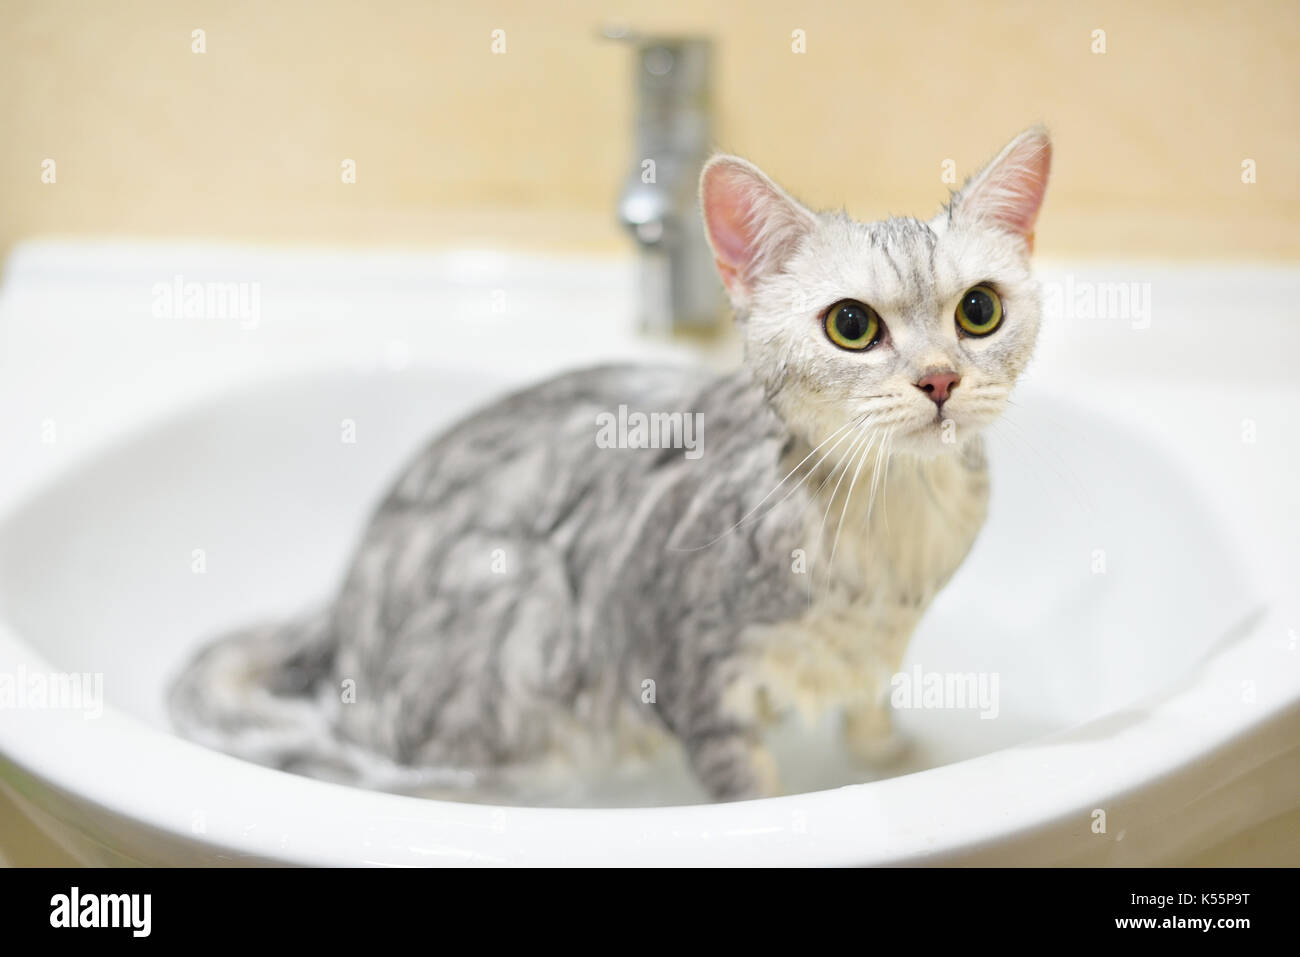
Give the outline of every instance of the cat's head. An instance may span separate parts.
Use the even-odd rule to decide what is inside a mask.
[[[857,421],[882,437],[890,429],[889,449],[927,456],[957,450],[1000,414],[1032,351],[1039,326],[1041,300],[1029,267],[1034,225],[1048,180],[1051,148],[1047,132],[1039,126],[1017,136],[929,222],[899,218],[861,224],[840,213],[814,213],[786,193],[753,164],[733,156],[714,156],[701,176],[701,207],[717,265],[739,318],[748,362],[789,426],[814,446]]]

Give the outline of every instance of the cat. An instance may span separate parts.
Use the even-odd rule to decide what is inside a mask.
[[[172,684],[167,704],[178,731],[209,746],[283,769],[392,790],[467,786],[516,774],[584,746],[617,755],[663,737],[679,742],[695,775],[717,801],[782,794],[781,776],[764,743],[764,731],[791,712],[840,715],[847,750],[867,762],[896,750],[888,703],[889,681],[922,614],[964,559],[985,519],[989,483],[980,431],[998,417],[1034,348],[1041,302],[1028,264],[1052,156],[1048,133],[1038,126],[1017,136],[928,222],[902,217],[867,224],[806,208],[745,159],[718,154],[701,171],[703,223],[746,347],[743,365],[722,377],[689,368],[604,367],[566,374],[486,407],[434,440],[405,470],[374,513],[332,605],[299,621],[241,631],[201,651]],[[622,406],[645,413],[679,413],[701,423],[698,454],[639,440],[636,448],[601,448],[596,425]]]

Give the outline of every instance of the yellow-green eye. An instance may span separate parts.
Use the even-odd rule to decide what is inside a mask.
[[[993,289],[985,285],[978,285],[965,292],[959,301],[956,312],[956,320],[960,329],[969,336],[978,337],[987,336],[998,328],[1003,318],[1003,308],[1000,298]]]
[[[866,350],[875,344],[880,338],[882,327],[878,314],[869,306],[855,300],[844,300],[831,307],[826,314],[824,322],[826,333],[831,342],[843,349],[854,351]]]

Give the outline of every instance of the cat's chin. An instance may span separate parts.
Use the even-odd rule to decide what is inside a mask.
[[[935,419],[919,424],[905,432],[897,433],[891,440],[891,452],[895,451],[924,459],[950,455],[963,455],[967,444],[978,439],[982,430],[977,426],[969,425],[953,419]]]

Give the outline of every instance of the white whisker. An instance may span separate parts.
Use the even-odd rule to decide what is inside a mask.
[[[839,480],[831,494],[822,519],[818,527],[818,535],[816,549],[814,554],[820,555],[825,532],[826,522],[840,486],[849,469],[860,454],[864,456],[868,453],[878,433],[867,427],[859,440],[851,447],[844,460],[844,467]],[[824,597],[829,594],[833,569],[828,559],[826,570]]]
[[[881,446],[881,453],[877,457],[870,486],[866,517],[867,527],[869,525],[881,472],[882,464],[886,462],[885,456],[887,446],[896,430],[892,426],[886,433]],[[888,469],[887,464],[883,467]]]
[[[842,426],[820,443],[751,509],[739,520],[712,540],[700,546],[685,548],[674,548],[673,551],[697,551],[710,547],[745,524],[763,504],[785,484],[811,458],[824,446],[839,435],[839,439],[789,492],[772,507],[775,508],[781,504],[801,486],[808,476],[815,472],[836,447],[852,434],[851,430],[861,418],[865,418],[865,414],[857,420],[852,420]]]
[[[842,507],[841,514],[836,530],[833,546],[827,564],[828,574],[827,578],[829,587],[829,579],[838,546],[838,542],[856,483],[870,450],[869,442],[859,456],[856,468]],[[876,450],[879,458],[880,450]]]
[[[891,428],[885,439],[884,448],[884,474],[881,483],[882,517],[887,535],[889,531],[887,505],[888,475],[890,448],[895,430]],[[869,508],[868,513],[868,520],[870,513]]]

